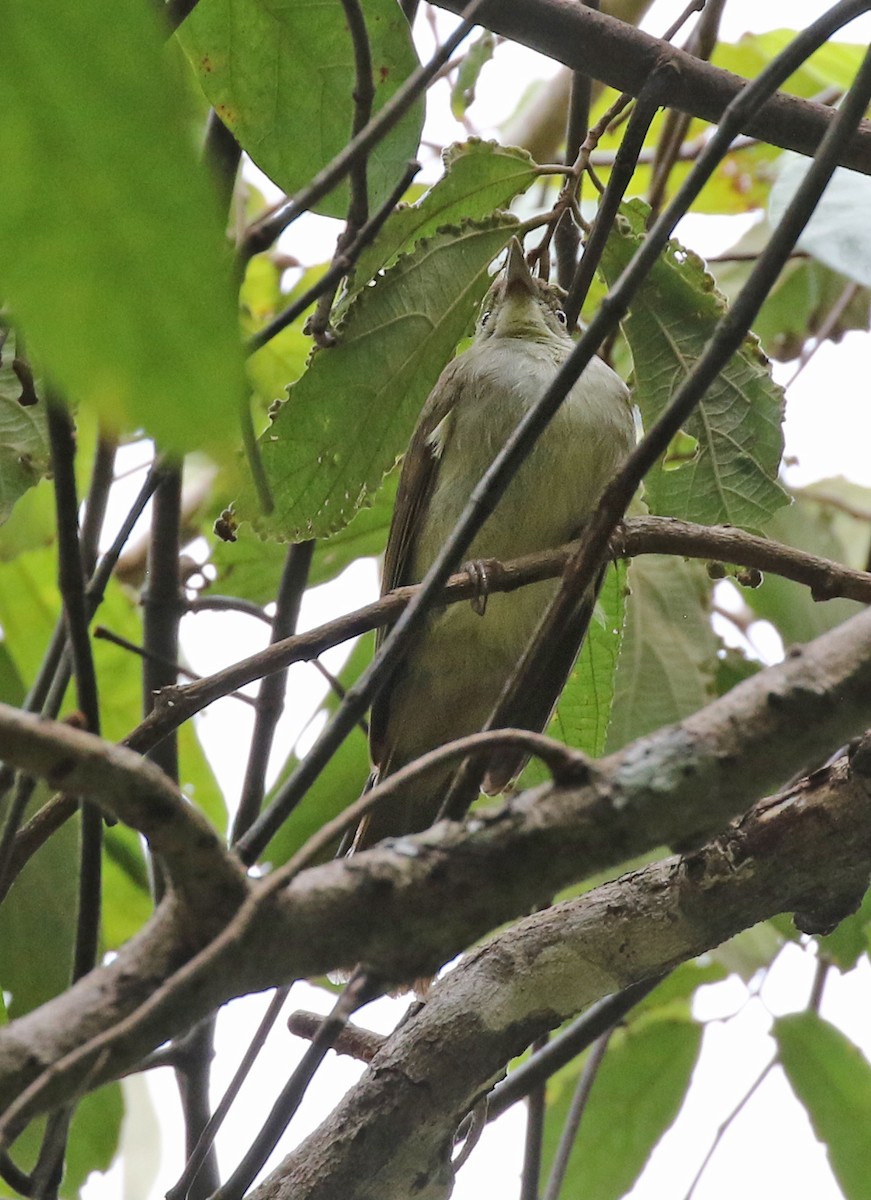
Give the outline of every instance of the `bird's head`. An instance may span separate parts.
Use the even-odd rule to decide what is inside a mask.
[[[478,340],[500,337],[551,340],[554,336],[567,339],[566,319],[562,308],[563,290],[534,277],[527,266],[521,244],[516,237],[510,242],[505,269],[491,288],[485,300],[475,333]]]

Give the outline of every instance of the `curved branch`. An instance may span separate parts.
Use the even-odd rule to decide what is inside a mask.
[[[795,773],[806,769],[871,724],[871,613],[863,613],[797,651],[783,663],[758,673],[686,720],[641,739],[596,766],[587,785],[538,787],[493,810],[478,812],[466,826],[444,822],[424,834],[293,875],[293,865],[252,886],[247,901],[233,913],[221,895],[225,925],[210,944],[203,928],[217,929],[214,911],[180,929],[168,924],[164,909],[115,962],[89,975],[68,992],[0,1031],[0,1106],[18,1103],[20,1115],[39,1111],[129,1069],[139,1058],[231,997],[363,961],[387,980],[402,980],[428,974],[493,928],[524,914],[565,887],[665,843],[701,841]],[[838,881],[840,868],[826,862],[827,876]]]
[[[623,92],[638,96],[652,73],[664,64],[672,65],[663,103],[668,107],[715,123],[748,81],[722,68],[717,68],[626,23],[567,0],[499,0],[484,10],[478,18],[486,27]],[[780,92],[747,116],[742,132],[777,146],[811,156],[834,117],[834,112],[826,106]],[[842,164],[865,174],[871,174],[871,123],[864,121],[839,158]],[[458,14],[463,9],[459,0],[432,0],[439,7]],[[868,5],[857,0],[842,23],[868,10]]]
[[[314,1200],[353,1193],[355,1200],[385,1200],[408,1195],[409,1183],[432,1200],[451,1195],[453,1180],[448,1157],[457,1125],[492,1081],[528,1044],[603,995],[636,984],[712,948],[746,928],[779,913],[817,906],[823,924],[857,908],[871,869],[871,780],[842,759],[835,767],[791,792],[763,801],[727,833],[685,858],[668,858],[524,920],[473,952],[433,990],[427,1003],[389,1037],[362,1078],[319,1129],[304,1142],[252,1194],[252,1200]],[[801,917],[804,927],[816,927],[815,918]]]
[[[146,837],[154,851],[164,861],[175,891],[195,916],[202,917],[213,911],[218,895],[222,909],[232,896],[240,903],[247,891],[246,878],[237,861],[224,847],[206,818],[188,802],[160,769],[133,752],[60,722],[49,721],[0,703],[0,759],[45,780],[53,787],[87,799]]]

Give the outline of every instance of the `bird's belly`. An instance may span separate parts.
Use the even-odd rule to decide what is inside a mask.
[[[390,706],[395,713],[417,712],[417,719],[395,722],[392,769],[437,746],[480,729],[495,705],[506,682],[516,666],[556,588],[556,581],[547,580],[512,593],[489,595],[483,616],[465,602],[434,613],[400,671]]]

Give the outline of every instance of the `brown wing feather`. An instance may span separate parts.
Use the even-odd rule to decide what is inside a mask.
[[[416,534],[420,527],[421,515],[425,512],[437,478],[440,460],[430,440],[434,431],[453,409],[458,395],[453,360],[441,375],[425,405],[404,457],[382,570],[381,595],[395,588],[417,581],[411,578],[411,569],[415,554]],[[388,716],[393,683],[397,677],[395,672],[393,678],[382,688],[373,703],[370,718],[370,746],[373,762],[378,766],[383,758],[382,744]],[[376,638],[376,652],[389,631],[389,626],[379,628]]]

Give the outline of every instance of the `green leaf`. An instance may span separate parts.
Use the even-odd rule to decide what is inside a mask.
[[[124,1103],[120,1084],[112,1083],[86,1095],[78,1102],[71,1124],[65,1161],[64,1176],[58,1193],[62,1200],[78,1200],[82,1188],[93,1172],[105,1172],[111,1165],[118,1149],[124,1110]],[[14,1161],[25,1170],[30,1171],[36,1164],[45,1128],[45,1118],[37,1118],[13,1144],[10,1151]],[[4,1183],[0,1182],[0,1196],[18,1197],[19,1193],[12,1190]]]
[[[451,92],[451,112],[456,120],[462,120],[468,109],[474,102],[477,83],[483,67],[492,59],[496,44],[495,37],[489,30],[485,30],[480,37],[470,44],[459,65]]]
[[[164,34],[153,4],[131,0],[112,7],[111,36],[107,36],[105,5],[99,0],[84,0],[73,7],[61,0],[44,0],[38,5],[12,6],[4,18],[4,69],[0,76],[0,162],[0,256],[3,262],[4,296],[27,338],[28,354],[70,399],[96,407],[108,425],[128,430],[141,425],[165,447],[181,451],[204,446],[225,447],[235,440],[237,406],[242,392],[242,361],[225,239],[211,181],[200,163],[186,121],[187,104],[179,82],[167,69],[162,43]]]
[[[367,739],[359,725],[343,742],[315,783],[308,789],[304,799],[278,831],[264,852],[265,860],[275,865],[285,862],[319,829],[361,795],[370,770]],[[372,659],[374,648],[374,633],[360,638],[339,675],[339,681],[344,689],[349,688]],[[267,804],[283,782],[299,763],[295,750],[289,757],[267,800]],[[336,696],[331,692],[312,721],[322,721],[322,713],[331,716],[338,704]],[[334,847],[320,857],[329,858],[336,851]]]
[[[607,740],[608,753],[651,731],[693,713],[712,697],[717,664],[717,640],[709,624],[710,582],[702,566],[672,557],[641,556],[633,562],[623,644],[617,669],[612,718]]]
[[[865,896],[859,909],[841,921],[832,933],[817,938],[821,954],[836,965],[842,971],[850,971],[868,951],[868,935],[871,924],[871,890]]]
[[[804,643],[841,623],[862,610],[864,606],[856,602],[840,598],[820,602],[813,600],[809,588],[767,572],[760,587],[740,590],[741,597],[758,617],[771,621],[787,645]],[[766,530],[775,541],[839,562],[846,562],[846,550],[832,527],[829,514],[811,501],[799,498],[792,506],[779,510]]]
[[[539,176],[538,166],[525,150],[471,137],[467,142],[454,144],[443,152],[444,174],[416,203],[393,213],[371,246],[362,253],[355,269],[355,288],[359,288],[394,261],[400,253],[407,252],[419,241],[436,233],[439,228],[469,220],[484,220],[497,210],[506,208],[517,195],[527,189]]]
[[[826,523],[844,556],[841,561],[857,569],[866,570],[869,558],[869,526],[871,522],[871,489],[840,476],[817,481],[795,492],[796,500],[816,507],[820,516]]]
[[[303,333],[303,319],[284,328],[247,359],[246,370],[249,382],[265,413],[272,402],[284,396],[287,386],[302,374],[312,347],[312,340]],[[252,334],[266,325],[298,295],[307,290],[323,273],[322,266],[307,270],[289,294],[282,292],[280,286],[282,273],[278,264],[268,255],[256,255],[248,264],[240,295],[243,328],[246,334]]]
[[[604,751],[614,696],[616,671],[623,637],[627,589],[627,563],[620,561],[608,567],[588,633],[547,730],[548,735],[595,758]],[[538,760],[534,758],[524,770],[517,786],[524,789],[550,778],[550,771]]]
[[[289,391],[289,398],[260,440],[262,459],[276,508],[264,525],[277,535],[294,541],[325,536],[344,526],[378,486],[404,450],[424,402],[455,346],[469,327],[474,311],[489,286],[488,266],[516,230],[516,219],[503,214],[486,223],[445,230],[423,243],[357,297],[338,329],[339,345],[313,354],[308,370]]]
[[[847,1200],[867,1200],[871,1195],[871,1145],[867,1136],[871,1115],[871,1066],[859,1050],[843,1033],[811,1011],[776,1019],[772,1032],[778,1044],[780,1060],[794,1092],[807,1111],[817,1137],[825,1144],[833,1172]]]
[[[797,246],[842,275],[866,287],[871,287],[871,243],[866,216],[871,200],[871,180],[845,168],[836,168],[813,214],[798,238]],[[768,216],[773,225],[779,221],[803,180],[810,164],[807,157],[785,151],[778,162],[778,174],[769,196]]]
[[[800,67],[786,80],[781,90],[806,98],[812,98],[832,86],[847,90],[852,83],[862,61],[863,46],[832,41],[827,43],[802,63]],[[759,34],[747,33],[736,43],[718,43],[711,60],[716,65],[747,78],[753,78],[796,37],[796,30],[780,29]]]
[[[749,336],[709,389],[685,428],[699,443],[694,459],[672,470],[658,463],[645,478],[645,498],[652,512],[707,523],[725,523],[759,529],[788,498],[776,479],[782,451],[782,389],[773,382],[756,340]],[[637,294],[623,329],[629,342],[635,369],[635,395],[646,429],[658,417],[703,350],[726,306],[698,257],[672,240]],[[601,265],[606,278],[613,283],[644,237],[647,206],[638,201],[622,207],[624,217],[609,240]]]
[[[6,521],[18,499],[49,472],[50,456],[44,403],[21,403],[22,399],[27,400],[20,379],[13,369],[15,336],[11,334],[0,345],[0,524]]]
[[[680,1018],[671,1011],[660,1016],[655,1013],[615,1032],[595,1080],[572,1152],[561,1194],[564,1198],[583,1196],[584,1200],[616,1200],[625,1195],[639,1176],[655,1146],[676,1117],[686,1093],[701,1044],[701,1028],[692,1020]],[[548,1083],[543,1158],[544,1169],[549,1171],[581,1067],[574,1063]]]
[[[341,5],[302,0],[202,0],[177,32],[208,100],[254,162],[282,189],[291,194],[310,181],[345,146],[353,130],[355,77],[353,44]],[[371,54],[374,91],[373,113],[377,113],[418,65],[407,20],[393,0],[365,0],[364,13]],[[371,210],[386,200],[408,161],[416,156],[423,119],[423,100],[418,100],[369,156],[367,172]],[[322,214],[343,218],[348,202],[347,184],[340,185],[315,207]]]
[[[809,338],[820,336],[837,343],[849,329],[868,330],[871,319],[871,290],[861,287],[846,305],[838,308],[849,279],[811,258],[792,258],[784,267],[774,286],[768,294],[753,325],[766,353],[780,361],[788,361],[797,357]],[[737,256],[734,260],[710,264],[718,285],[731,302],[748,278],[754,261]],[[757,255],[770,237],[771,229],[767,221],[760,220],[746,232],[727,253],[738,256]]]
[[[78,901],[77,894],[78,816],[61,827],[24,866],[0,908],[0,987],[9,994],[8,1004],[10,1019],[19,1017],[59,994],[69,985]],[[51,797],[51,791],[38,784],[26,814],[25,820]]]
[[[146,866],[139,836],[123,825],[117,824],[106,829],[104,833],[102,929],[102,945],[104,950],[116,950],[143,926],[153,913],[154,905],[150,891]]]

